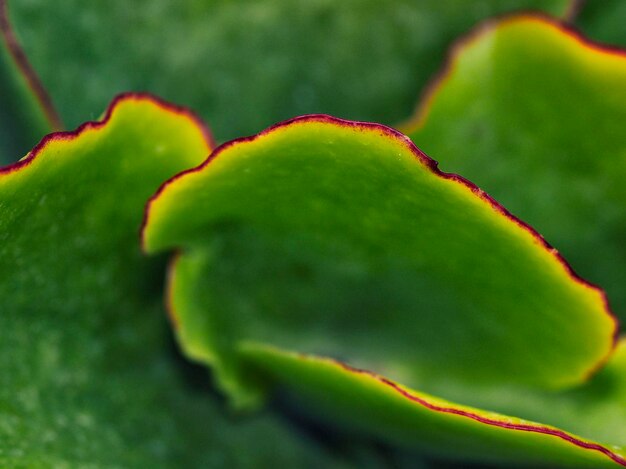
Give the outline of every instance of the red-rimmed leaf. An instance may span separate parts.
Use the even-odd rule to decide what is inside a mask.
[[[314,418],[379,437],[402,446],[440,455],[446,458],[535,467],[583,467],[594,468],[626,466],[624,392],[626,388],[626,342],[622,341],[611,361],[599,376],[575,393],[555,395],[547,393],[529,396],[523,391],[513,389],[508,398],[518,401],[521,408],[535,408],[535,412],[554,419],[555,414],[565,416],[562,420],[567,426],[576,428],[589,436],[583,437],[553,426],[462,405],[407,388],[382,376],[329,359],[293,353],[255,343],[243,343],[240,350],[244,356],[294,392],[299,403]],[[482,401],[489,402],[495,390],[486,388]],[[592,438],[594,434],[606,438],[603,444]]]
[[[256,467],[341,467],[343,461],[269,414],[238,421],[225,417],[219,402],[206,392],[208,386],[192,386],[171,350],[170,336],[161,304],[161,262],[149,262],[139,251],[138,233],[145,201],[164,179],[203,160],[212,146],[205,127],[189,112],[145,95],[125,95],[115,100],[101,121],[88,123],[74,132],[50,134],[22,162],[0,169],[0,377],[0,467]]]
[[[452,55],[448,66],[422,101],[413,120],[401,127],[418,145],[440,162],[443,170],[458,172],[469,178],[536,229],[569,260],[576,271],[606,289],[617,314],[626,318],[626,186],[622,183],[626,173],[626,53],[594,44],[544,17],[522,16],[488,23],[460,42]]]
[[[398,392],[402,388],[381,375],[418,389],[440,389],[443,396],[465,389],[468,401],[478,383],[496,393],[511,389],[523,400],[525,391],[545,396],[533,386],[555,387],[582,381],[608,356],[616,326],[599,291],[577,278],[554,251],[534,232],[466,180],[439,172],[435,164],[404,137],[384,126],[338,120],[327,116],[305,116],[276,126],[256,136],[220,146],[204,164],[173,178],[154,196],[145,214],[144,247],[150,252],[176,248],[178,252],[170,272],[168,303],[179,339],[187,355],[214,368],[220,385],[239,405],[255,399],[266,381],[253,364],[311,399],[312,408],[340,409],[344,418],[381,437],[415,447],[474,459],[588,466],[621,463],[621,452],[555,428],[427,397],[442,409],[426,405],[410,410],[417,403]],[[379,373],[375,385],[359,383],[353,370],[306,359],[291,351],[335,357]],[[518,432],[503,431],[504,422],[512,422]],[[594,329],[598,333],[595,352],[590,349]],[[544,415],[550,418],[550,407],[543,406]],[[393,399],[382,397],[392,389]]]

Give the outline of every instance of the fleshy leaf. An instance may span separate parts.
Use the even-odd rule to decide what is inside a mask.
[[[140,253],[137,234],[145,201],[164,179],[203,160],[211,144],[203,127],[190,113],[145,96],[127,95],[116,100],[101,122],[86,124],[75,132],[53,134],[45,138],[25,159],[0,171],[0,340],[0,467],[205,467],[337,467],[340,463],[279,420],[265,415],[238,423],[225,418],[216,399],[189,383],[171,352],[167,323],[160,304],[160,262],[148,262]]]
[[[60,121],[53,108],[50,100],[28,62],[9,23],[5,0],[0,0],[0,165],[16,161],[26,153],[44,135],[54,130],[60,130]]]
[[[316,406],[316,417],[371,433],[405,447],[421,449],[428,452],[438,452],[447,458],[545,467],[583,467],[594,468],[626,466],[626,451],[624,447],[599,443],[570,433],[555,427],[457,404],[409,389],[382,376],[352,367],[333,360],[292,353],[260,344],[243,343],[240,350],[248,359],[260,366],[282,384],[294,390],[304,408],[310,408],[313,402]],[[574,408],[569,424],[576,425],[588,434],[594,432],[585,426],[591,423],[596,432],[603,433],[610,439],[625,443],[626,342],[622,341],[611,361],[593,381],[573,394],[554,396],[543,394],[543,410]],[[528,397],[518,391],[510,398],[525,401]]]
[[[460,6],[458,0],[357,0],[291,0],[275,2],[240,1],[154,0],[129,3],[124,0],[102,2],[29,0],[11,2],[11,12],[15,27],[23,39],[26,51],[56,102],[63,118],[70,125],[77,125],[85,116],[101,109],[114,93],[130,90],[145,90],[194,108],[210,123],[220,141],[252,134],[273,123],[299,114],[322,112],[349,118],[391,123],[396,122],[410,112],[413,98],[437,68],[449,43],[483,18],[515,10],[535,8],[559,16],[567,9],[568,0],[474,0]],[[181,76],[202,78],[181,81]]]
[[[566,29],[544,18],[523,16],[488,24],[460,43],[451,58],[449,66],[422,102],[414,121],[401,127],[421,148],[438,160],[444,170],[458,172],[471,179],[515,214],[533,226],[568,259],[577,272],[607,290],[609,299],[619,317],[626,318],[626,185],[622,182],[626,176],[626,53],[593,45]]]
[[[260,342],[291,350],[347,359],[351,364],[375,371],[410,385],[451,375],[461,381],[558,387],[580,383],[611,351],[616,326],[599,291],[572,275],[564,261],[547,248],[540,237],[462,178],[444,174],[405,137],[383,126],[345,121],[325,116],[305,116],[269,129],[258,136],[222,145],[203,166],[177,176],[164,185],[148,206],[143,245],[149,251],[180,250],[170,274],[169,304],[181,343],[191,357],[214,366],[222,387],[238,402],[253,398],[248,370],[242,371],[234,350],[242,339]]]

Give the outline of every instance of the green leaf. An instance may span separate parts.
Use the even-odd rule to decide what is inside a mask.
[[[577,272],[607,290],[609,299],[619,317],[626,318],[626,185],[622,182],[626,176],[626,86],[626,56],[624,52],[604,49],[543,18],[521,16],[494,23],[477,31],[458,45],[445,72],[432,88],[432,92],[423,100],[412,123],[401,127],[417,145],[440,162],[442,169],[468,177],[514,213],[533,226],[566,257]]]
[[[483,0],[461,3],[457,0],[398,0],[382,2],[378,0],[293,0],[273,2],[214,0],[143,0],[130,3],[124,0],[102,2],[29,0],[11,2],[12,16],[26,50],[68,125],[76,125],[102,108],[114,93],[130,90],[145,90],[194,108],[211,124],[219,140],[252,134],[273,123],[300,114],[322,112],[355,119],[392,123],[408,115],[413,98],[438,67],[449,43],[480,20],[496,14],[522,9],[536,8],[560,16],[566,9],[568,0]]]
[[[173,248],[179,251],[170,268],[168,302],[180,343],[188,356],[213,367],[222,387],[238,405],[250,404],[261,395],[267,382],[251,362],[327,408],[329,416],[337,409],[381,437],[439,451],[476,459],[554,463],[603,464],[622,457],[605,447],[573,436],[545,436],[546,425],[503,431],[504,422],[526,423],[512,417],[492,416],[499,423],[491,425],[466,415],[462,418],[419,406],[392,390],[386,377],[362,384],[360,375],[324,360],[305,360],[299,352],[335,357],[414,387],[437,389],[445,396],[465,390],[464,400],[470,399],[478,382],[490,392],[514,391],[521,400],[526,392],[557,396],[553,390],[542,393],[536,386],[550,388],[582,382],[610,353],[615,326],[599,291],[573,276],[565,264],[537,235],[460,176],[445,175],[405,137],[381,125],[344,121],[326,116],[305,116],[276,126],[255,137],[233,141],[218,148],[204,165],[169,180],[149,203],[143,234],[144,246],[150,253]],[[464,407],[429,398],[456,409]],[[487,418],[490,412],[472,410]]]
[[[54,130],[59,130],[61,125],[48,97],[27,60],[8,21],[5,0],[0,0],[0,165],[11,163],[23,156],[44,135]]]
[[[623,27],[626,22],[626,3],[619,0],[588,0],[583,2],[574,19],[574,24],[587,35],[596,40],[606,43],[622,47],[626,47],[626,28]]]
[[[552,426],[457,404],[407,388],[382,376],[333,360],[293,353],[256,343],[243,343],[240,348],[243,355],[281,383],[294,391],[305,409],[315,402],[317,418],[376,435],[403,447],[438,453],[445,458],[512,465],[528,465],[532,467],[583,467],[594,468],[626,466],[626,410],[626,341],[622,341],[611,361],[601,373],[585,386],[567,394],[554,395],[535,393],[530,401],[528,395],[518,389],[495,390],[502,398],[509,390],[508,400],[537,406],[545,414],[568,415],[563,421],[587,434],[604,435],[607,443],[602,444]],[[484,401],[491,401],[495,389],[484,388]]]
[[[101,122],[86,124],[75,132],[51,134],[21,162],[0,170],[0,297],[0,377],[0,466],[5,467],[323,467],[337,467],[340,462],[275,417],[263,416],[237,422],[223,416],[219,402],[199,387],[191,384],[171,353],[168,329],[160,300],[160,262],[148,262],[140,253],[137,235],[144,203],[164,179],[201,161],[211,148],[203,126],[189,113],[146,96],[128,95],[116,99]]]

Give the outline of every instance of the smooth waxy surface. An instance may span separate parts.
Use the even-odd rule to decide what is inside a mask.
[[[567,393],[530,393],[516,388],[502,389],[486,386],[481,389],[463,388],[463,399],[482,394],[479,399],[489,404],[488,408],[506,401],[509,407],[562,423],[570,430],[575,427],[587,436],[583,437],[552,426],[455,403],[405,387],[384,377],[331,360],[288,352],[256,343],[242,343],[239,350],[246,358],[295,392],[304,409],[315,403],[318,418],[370,433],[404,447],[442,455],[449,459],[494,463],[506,466],[513,464],[525,467],[582,467],[593,468],[626,466],[624,398],[626,367],[626,343],[622,342],[612,360],[598,376],[581,388]],[[446,386],[439,386],[445,392],[451,392]],[[593,435],[604,438],[596,441]]]
[[[314,467],[339,466],[324,450],[276,418],[263,415],[239,422],[226,418],[219,402],[190,378],[181,361],[173,355],[165,316],[161,306],[161,262],[148,262],[140,253],[137,235],[145,201],[164,179],[199,162],[208,154],[210,144],[202,126],[185,112],[146,97],[128,96],[118,99],[105,117],[106,123],[90,124],[75,133],[51,135],[27,160],[0,173],[0,391],[0,466],[7,467]]]
[[[448,70],[431,94],[422,102],[415,121],[402,127],[418,146],[438,160],[443,170],[463,174],[536,229],[565,256],[577,272],[606,290],[616,313],[626,319],[626,187],[623,183],[626,172],[626,53],[599,49],[544,19],[522,17],[493,24],[459,45]]]
[[[483,18],[516,10],[537,8],[560,17],[567,8],[568,0],[485,0],[466,2],[455,0],[398,0],[381,2],[377,0],[286,0],[275,2],[212,0],[160,0],[89,2],[74,0],[53,3],[44,0],[14,1],[10,5],[12,18],[28,54],[68,125],[77,125],[88,116],[95,116],[115,93],[131,90],[145,90],[193,108],[210,123],[220,141],[254,133],[278,121],[305,113],[322,112],[355,119],[394,123],[409,113],[414,97],[441,63],[448,44]]]
[[[464,182],[437,173],[431,162],[403,137],[382,126],[341,121],[325,116],[308,116],[274,127],[255,138],[225,144],[201,167],[170,180],[150,202],[143,234],[146,250],[178,249],[170,271],[168,304],[182,346],[189,356],[214,367],[220,386],[239,404],[248,404],[263,393],[263,371],[325,408],[327,418],[336,414],[389,440],[470,459],[552,464],[613,465],[621,456],[594,442],[554,429],[513,418],[472,409],[486,421],[422,406],[405,418],[397,417],[416,403],[397,392],[368,411],[366,407],[389,391],[382,377],[374,387],[360,383],[351,369],[321,360],[308,360],[288,350],[338,358],[423,390],[431,389],[466,403],[476,399],[477,381],[497,398],[493,403],[504,411],[528,392],[535,393],[537,402],[517,407],[527,414],[544,411],[568,393],[531,389],[538,386],[549,388],[583,379],[573,361],[590,359],[591,330],[604,330],[602,353],[607,353],[615,327],[598,292],[573,277],[541,240]],[[574,415],[586,399],[606,397],[613,410],[619,409],[619,389],[607,396],[587,384],[582,398],[571,402]],[[624,425],[616,419],[615,434],[602,427],[602,412],[597,413],[593,430],[587,429],[585,438],[613,435],[607,442],[617,444]],[[459,410],[464,407],[433,398],[439,405]],[[502,428],[514,420],[521,428]],[[560,416],[546,413],[547,419],[559,421]],[[487,396],[480,403],[490,408]]]

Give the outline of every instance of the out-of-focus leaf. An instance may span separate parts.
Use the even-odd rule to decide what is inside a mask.
[[[442,169],[465,175],[535,228],[568,259],[575,270],[591,281],[605,288],[617,314],[626,319],[626,186],[626,53],[601,49],[544,18],[518,17],[489,24],[458,45],[447,70],[421,105],[414,121],[401,127],[417,145],[440,162]]]
[[[326,416],[340,415],[383,438],[431,451],[483,461],[504,461],[598,467],[624,462],[620,452],[543,425],[465,407],[418,393],[416,400],[386,378],[356,371],[324,359],[306,359],[301,352],[342,359],[413,387],[442,390],[441,396],[467,390],[461,401],[471,399],[478,382],[488,390],[513,390],[520,400],[527,392],[558,396],[552,388],[584,380],[611,348],[615,325],[598,290],[577,279],[533,231],[515,219],[470,183],[456,176],[445,175],[405,137],[384,126],[343,121],[325,116],[307,116],[279,125],[255,137],[224,144],[202,166],[171,179],[149,203],[143,235],[147,251],[179,250],[170,270],[168,304],[182,347],[191,358],[213,366],[223,388],[240,404],[256,398],[266,381],[252,362],[306,398],[326,409]],[[611,394],[611,406],[622,402]],[[543,394],[535,387],[543,386],[550,390]]]
[[[626,2],[619,0],[583,0],[581,6],[574,19],[574,24],[590,37],[596,40],[609,44],[626,47]]]
[[[13,0],[10,5],[12,17],[29,56],[51,94],[64,120],[72,126],[101,109],[114,93],[131,90],[149,91],[197,110],[210,123],[220,141],[254,133],[275,122],[305,113],[322,112],[354,119],[393,123],[408,114],[415,95],[439,65],[448,44],[480,20],[493,15],[520,9],[538,8],[559,16],[567,9],[567,0],[483,0],[468,2],[457,0],[286,0],[274,2],[215,0],[158,0],[90,2],[81,1]]]
[[[0,0],[0,165],[7,164],[18,160],[46,134],[54,130],[60,130],[60,123],[43,88],[27,61],[8,22],[5,1]]]
[[[203,160],[210,148],[204,128],[187,112],[146,97],[129,95],[115,101],[102,122],[87,124],[75,132],[52,134],[25,159],[0,172],[0,368],[0,467],[323,467],[339,465],[328,454],[276,418],[263,416],[236,423],[224,417],[218,403],[208,394],[188,384],[170,353],[166,321],[160,303],[160,262],[147,262],[140,253],[137,234],[145,201],[164,179]]]

